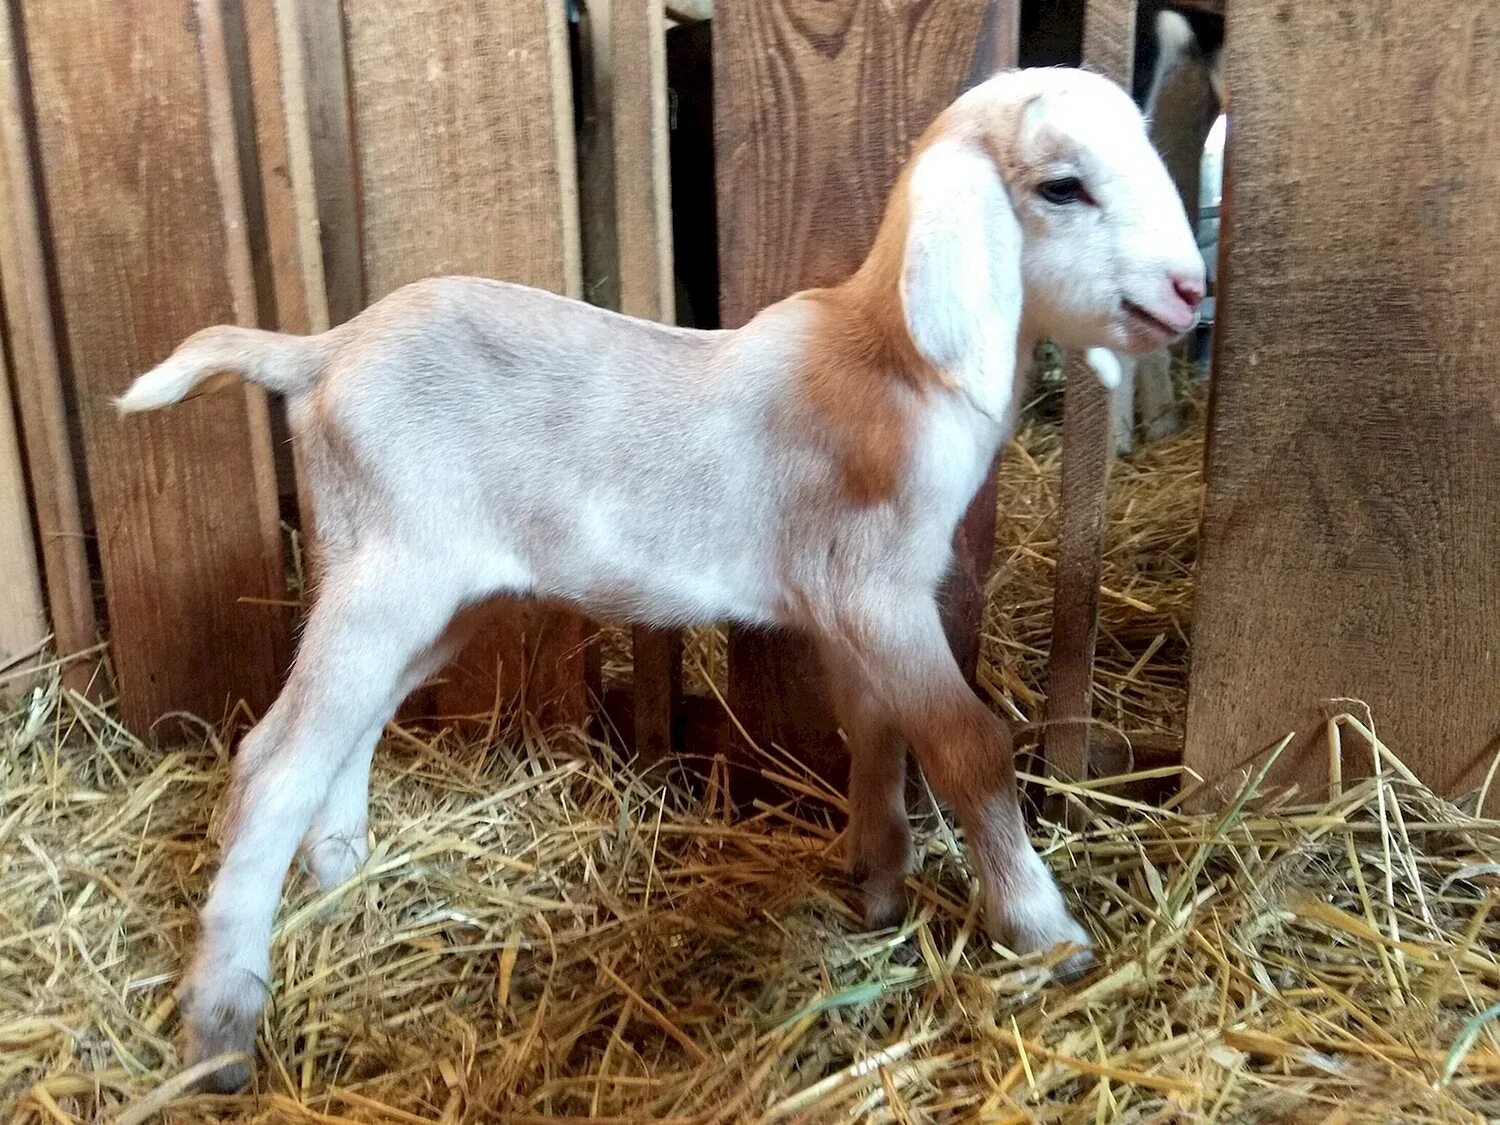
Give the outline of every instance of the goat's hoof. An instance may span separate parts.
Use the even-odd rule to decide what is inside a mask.
[[[861,884],[864,906],[864,923],[866,931],[879,931],[899,926],[906,917],[906,899],[904,887],[904,874],[898,872],[894,877],[887,875],[866,875]]]
[[[228,1095],[235,1094],[242,1090],[250,1083],[251,1070],[248,1063],[239,1060],[229,1062],[209,1073],[198,1078],[193,1084],[194,1091],[198,1093]]]
[[[1096,958],[1092,949],[1086,947],[1070,955],[1055,966],[1053,970],[1054,979],[1061,984],[1072,984],[1084,977],[1095,966]]]
[[[193,1086],[201,1092],[234,1093],[249,1083],[256,1030],[264,988],[255,975],[235,970],[226,970],[224,976],[203,985],[195,984],[186,1004],[187,1060],[191,1067],[225,1055],[236,1056],[199,1078]]]
[[[1050,908],[1035,910],[1024,920],[1012,917],[1009,925],[999,925],[990,932],[1008,933],[1007,944],[1020,955],[1045,953],[1061,946],[1071,946],[1075,949],[1051,968],[1054,980],[1065,983],[1077,980],[1091,969],[1094,960],[1092,936],[1067,912],[1060,900]]]

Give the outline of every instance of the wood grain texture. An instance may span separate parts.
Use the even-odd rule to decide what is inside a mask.
[[[1079,782],[1089,776],[1089,726],[1093,711],[1093,663],[1097,630],[1100,572],[1111,456],[1110,394],[1079,354],[1069,358],[1065,389],[1057,569],[1054,576],[1052,639],[1048,670],[1046,758],[1048,776]],[[1128,87],[1133,67],[1136,0],[1088,0],[1084,25],[1084,65]],[[1057,798],[1049,812],[1076,818],[1079,809]]]
[[[425,0],[346,0],[344,5],[351,109],[358,181],[366,300],[372,303],[405,283],[432,275],[469,273],[509,279],[578,296],[580,286],[574,157],[564,29],[559,6],[543,0],[462,0],[437,6]]]
[[[288,660],[289,624],[284,609],[260,603],[285,596],[265,398],[258,390],[208,396],[171,410],[119,421],[108,400],[194,330],[215,323],[256,320],[240,196],[226,62],[217,3],[163,2],[149,21],[105,0],[59,4],[34,1],[21,4],[36,115],[36,137],[65,335],[65,358],[78,398],[97,526],[122,719],[142,734],[166,711],[187,710],[215,721],[241,697],[257,711],[268,703]]]
[[[312,119],[298,7],[293,0],[224,0],[240,10],[244,41],[243,82],[250,115],[247,124],[255,154],[253,195],[262,213],[251,216],[251,229],[259,228],[251,244],[265,259],[256,265],[267,273],[257,290],[259,315],[264,326],[299,335],[321,332],[330,326],[321,250],[310,128]],[[247,189],[247,209],[252,197]]]
[[[330,326],[322,262],[309,129],[310,118],[298,15],[293,0],[223,0],[234,84],[248,230],[255,267],[257,314],[261,327],[302,335],[324,331]],[[295,482],[298,506],[298,528],[305,544],[314,536],[314,516],[299,444],[282,425],[276,450],[280,475]],[[282,411],[282,404],[273,401],[272,411]]]
[[[1052,635],[1048,666],[1046,756],[1047,776],[1076,782],[1089,776],[1089,726],[1093,711],[1093,664],[1097,631],[1102,541],[1106,523],[1111,433],[1109,396],[1080,353],[1069,356],[1064,397],[1063,439],[1059,501],[1058,561],[1054,576]],[[1050,811],[1072,807],[1060,800]]]
[[[1319,794],[1328,781],[1320,731],[1331,698],[1356,696],[1372,707],[1379,734],[1428,783],[1453,794],[1477,782],[1500,733],[1500,355],[1494,344],[1500,300],[1500,6],[1449,0],[1428,3],[1296,4],[1230,4],[1226,51],[1232,106],[1233,193],[1226,261],[1232,287],[1221,300],[1222,359],[1215,377],[1195,613],[1186,754],[1189,765],[1216,779],[1292,729],[1300,736],[1282,757],[1272,782],[1297,781]],[[1362,760],[1345,760],[1346,776],[1367,767]]]
[[[278,38],[282,44],[283,98],[289,106],[305,105],[303,113],[291,113],[307,122],[307,139],[290,133],[288,153],[295,186],[305,182],[304,168],[310,173],[320,250],[324,301],[330,325],[341,324],[356,315],[367,302],[359,200],[352,129],[348,65],[341,4],[327,0],[275,0]],[[305,207],[306,188],[294,192]]]
[[[612,121],[621,312],[667,323],[674,321],[675,296],[671,216],[668,122],[666,96],[665,20],[659,0],[609,0],[611,25],[610,49]]]
[[[8,5],[0,13],[0,271],[12,381],[30,477],[32,509],[41,556],[54,647],[61,657],[82,653],[96,644],[97,630],[63,384],[43,230],[38,205],[39,185],[31,151],[32,105],[15,10]],[[63,683],[74,691],[96,690],[101,683],[97,660],[80,660],[63,668]]]
[[[627,314],[669,323],[675,320],[664,16],[659,0],[609,0],[601,6],[597,1],[592,6],[595,20],[608,20],[608,36],[595,42],[595,74],[605,80],[597,91],[609,127],[618,308]],[[634,749],[639,763],[654,763],[677,748],[682,700],[682,636],[674,631],[639,626],[632,630],[634,704]]]
[[[0,361],[0,670],[6,674],[0,681],[0,700],[13,700],[31,689],[33,677],[18,674],[36,663],[48,636],[48,629],[20,445],[11,398],[9,375]]]
[[[576,296],[582,291],[572,110],[563,7],[548,0],[462,0],[438,6],[421,0],[345,0],[343,7],[348,97],[364,300],[372,303],[407,282],[439,274],[468,274],[512,280]],[[585,621],[567,610],[508,602],[497,603],[480,635],[443,675],[435,706],[447,716],[486,715],[523,697],[529,709],[578,720],[587,712]]]
[[[858,266],[873,239],[888,192],[918,136],[970,80],[986,17],[986,0],[836,0],[768,0],[759,4],[745,0],[716,7],[713,53],[722,322],[727,328],[741,325],[763,307],[800,289],[840,281]],[[730,703],[755,738],[794,748],[809,764],[832,777],[843,770],[843,754],[822,694],[820,673],[807,643],[788,636],[739,633],[730,642]]]
[[[683,702],[683,639],[679,631],[637,626],[632,633],[634,715],[633,747],[638,766],[649,766],[680,749],[680,719]]]

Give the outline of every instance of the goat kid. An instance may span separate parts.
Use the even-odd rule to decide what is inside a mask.
[[[677,627],[719,621],[802,630],[816,639],[852,753],[850,862],[862,879],[872,928],[897,921],[913,860],[903,799],[904,739],[959,819],[981,878],[989,932],[1022,954],[1069,944],[1065,971],[1087,965],[1089,941],[1028,839],[1018,802],[1008,729],[968,688],[945,640],[936,599],[956,525],[1015,421],[1021,376],[1039,339],[1130,352],[1160,347],[1193,327],[1204,272],[1179,199],[1130,99],[1108,80],[1079,71],[1053,69],[1002,73],[961,96],[926,133],[897,184],[870,256],[844,284],[791,295],[736,331],[695,331],[647,323],[523,286],[455,276],[412,283],[333,331],[305,339],[227,325],[199,332],[122,396],[121,411],[148,411],[242,378],[284,395],[304,450],[319,539],[322,584],[286,687],[236,755],[223,858],[204,910],[184,1006],[192,1060],[249,1050],[270,982],[270,930],[284,879],[300,844],[315,878],[326,887],[353,876],[365,857],[371,752],[398,702],[465,643],[468,608],[501,593],[566,598],[594,616]],[[222,1090],[242,1085],[248,1068],[230,1064],[209,1082]]]
[[[1157,13],[1153,29],[1157,45],[1156,62],[1144,106],[1150,139],[1159,152],[1196,227],[1202,204],[1205,145],[1225,102],[1221,46],[1205,52],[1190,22],[1178,11],[1165,9]],[[1172,353],[1164,346],[1143,355],[1120,357],[1120,379],[1112,394],[1112,419],[1116,453],[1123,455],[1133,451],[1138,417],[1148,440],[1158,440],[1180,429],[1180,413],[1171,374]],[[1217,234],[1201,251],[1210,284],[1214,281]]]

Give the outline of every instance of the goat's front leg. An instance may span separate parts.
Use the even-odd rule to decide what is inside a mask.
[[[270,986],[270,940],[275,911],[290,862],[351,754],[369,749],[399,700],[404,671],[442,629],[457,601],[435,599],[429,580],[414,571],[412,583],[371,583],[372,574],[346,573],[343,583],[331,575],[313,612],[289,681],[263,721],[246,736],[235,762],[224,856],[202,915],[198,947],[186,983],[185,1017],[191,1061],[253,1049],[256,1023]],[[205,1080],[207,1089],[234,1090],[248,1080],[248,1066],[234,1063]],[[349,792],[339,815],[349,820]],[[368,765],[361,764],[356,777],[362,782]],[[363,820],[363,791],[357,815]]]
[[[906,748],[887,711],[867,687],[863,675],[835,649],[822,652],[836,714],[846,737],[851,757],[849,793],[849,820],[846,835],[850,873],[860,882],[864,896],[865,924],[870,929],[882,929],[900,923],[905,911],[904,883],[913,863],[909,820],[905,799]]]
[[[1055,880],[1029,843],[1017,793],[1011,738],[1005,724],[982,704],[965,682],[944,635],[936,603],[929,595],[884,590],[863,594],[860,604],[842,612],[827,645],[841,647],[851,666],[863,670],[872,697],[909,740],[929,781],[957,814],[984,890],[987,924],[993,936],[1024,954],[1066,943],[1083,947],[1062,964],[1065,976],[1085,969],[1091,960],[1089,934],[1071,917]]]

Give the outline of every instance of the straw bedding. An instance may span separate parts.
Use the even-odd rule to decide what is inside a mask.
[[[1100,941],[1103,964],[1081,983],[1062,987],[982,939],[970,900],[971,878],[948,823],[924,800],[916,808],[921,864],[908,921],[898,933],[859,934],[856,895],[840,873],[836,797],[771,756],[764,767],[813,799],[732,816],[721,772],[637,776],[572,734],[516,729],[494,746],[393,728],[376,760],[372,858],[356,881],[321,896],[297,880],[279,918],[274,997],[263,1025],[257,1090],[235,1098],[196,1097],[182,1088],[173,990],[206,885],[226,755],[211,734],[182,748],[149,748],[120,731],[107,713],[50,684],[0,725],[0,1101],[10,1121],[1017,1121],[1482,1121],[1500,1116],[1500,824],[1430,795],[1382,747],[1376,776],[1316,805],[1255,789],[1211,816],[1137,805],[1109,784],[1068,791],[1091,814],[1081,834],[1042,824],[1038,838]],[[1181,719],[1200,442],[1193,433],[1141,453],[1117,475],[1100,652],[1100,715],[1128,732],[1172,732]],[[1034,424],[1004,468],[1000,567],[986,624],[985,681],[999,705],[1037,715],[1046,642],[1056,434]],[[1370,753],[1368,723],[1348,717],[1339,728],[1346,753]]]

